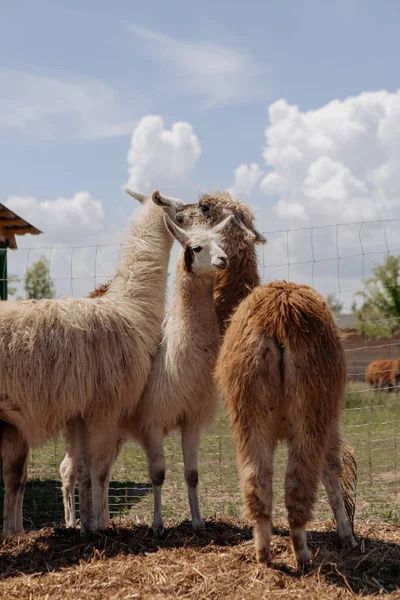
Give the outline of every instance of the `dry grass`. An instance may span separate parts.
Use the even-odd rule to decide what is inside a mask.
[[[286,529],[278,529],[273,537],[272,548],[273,564],[269,566],[255,564],[250,528],[238,520],[211,520],[207,522],[206,532],[200,536],[194,535],[188,523],[174,524],[170,521],[162,541],[155,539],[147,526],[140,524],[111,529],[90,539],[80,539],[78,532],[64,529],[42,529],[16,539],[5,539],[0,551],[1,578],[0,585],[0,597],[9,599],[40,598],[54,599],[105,598],[125,599],[132,598],[226,598],[230,599],[289,598],[326,599],[354,597],[365,598],[381,594],[400,599],[400,564],[400,528],[396,525],[365,523],[356,525],[356,533],[361,545],[353,551],[339,549],[337,539],[332,529],[332,522],[314,524],[317,530],[309,532],[309,542],[314,554],[313,565],[307,573],[299,573],[295,566]]]

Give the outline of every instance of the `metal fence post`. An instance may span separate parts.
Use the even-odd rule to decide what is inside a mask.
[[[7,248],[0,248],[0,296],[1,300],[8,300],[8,284],[7,261]]]

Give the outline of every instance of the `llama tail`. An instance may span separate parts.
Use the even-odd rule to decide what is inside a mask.
[[[357,471],[357,464],[352,446],[346,441],[346,440],[342,440],[342,452],[341,452],[343,467],[341,485],[345,507],[346,513],[354,534],[354,523],[356,503]]]
[[[298,393],[302,390],[310,402],[319,402],[325,395],[325,407],[328,412],[335,403],[335,396],[342,394],[347,377],[344,354],[341,344],[340,333],[326,303],[320,295],[306,286],[296,286],[289,283],[277,282],[274,301],[278,307],[275,325],[279,345],[283,348],[283,361],[282,372],[285,379],[285,394],[291,386],[296,386]],[[353,448],[343,439],[341,449],[342,471],[341,485],[346,512],[350,524],[353,530],[356,503],[357,465]],[[340,410],[339,397],[336,409]],[[303,368],[298,368],[301,363]]]

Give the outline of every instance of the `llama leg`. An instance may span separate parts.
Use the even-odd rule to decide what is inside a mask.
[[[66,454],[60,466],[60,474],[62,483],[62,487],[65,521],[66,527],[70,527],[72,528],[76,527],[75,500],[75,489],[77,481],[77,466],[75,458],[67,453]]]
[[[80,450],[80,436],[84,425],[74,420],[67,425],[64,431],[64,437],[66,452],[65,456],[60,466],[60,477],[61,475],[65,520],[66,527],[76,527],[75,500],[75,489],[77,481],[77,457]]]
[[[2,431],[2,447],[3,477],[5,489],[4,498],[4,508],[3,531],[3,535],[19,534],[24,532],[23,526],[22,513],[24,491],[27,478],[27,468],[29,453],[29,448],[16,427],[6,424]]]
[[[81,535],[85,535],[92,530],[92,518],[91,495],[90,496],[91,488],[91,482],[89,458],[86,453],[80,453],[77,459],[77,476],[79,495],[79,513],[81,525],[80,531]]]
[[[305,435],[300,439],[290,440],[289,448],[288,466],[285,481],[285,499],[290,529],[291,542],[298,564],[302,566],[308,563],[311,558],[307,545],[305,526],[311,520],[313,508],[316,500],[318,484],[322,471],[324,451],[324,444],[315,431],[313,435]]]
[[[105,483],[104,496],[104,520],[105,526],[109,526],[111,522],[111,518],[109,504],[109,485],[111,473],[111,468],[110,470]],[[121,451],[124,441],[121,437],[118,441],[113,460],[112,464],[114,465]]]
[[[273,458],[275,447],[273,440],[267,440],[264,434],[253,427],[251,431],[247,428],[247,435],[242,437],[238,453],[238,459],[244,508],[244,514],[253,524],[253,532],[257,562],[270,562],[270,544],[272,528],[272,496]]]
[[[328,499],[336,521],[337,532],[343,546],[353,548],[357,546],[357,543],[353,536],[352,529],[346,517],[346,512],[341,483],[342,481],[342,472],[341,451],[342,445],[338,428],[333,435],[327,450],[326,461],[322,476],[322,480],[327,493]]]
[[[92,530],[92,515],[91,498],[90,494],[91,490],[90,459],[87,443],[87,435],[85,424],[81,418],[76,418],[68,427],[68,431],[74,434],[74,447],[79,497],[79,513],[81,525],[80,530],[81,535],[85,535]]]
[[[157,429],[152,431],[148,431],[141,436],[141,442],[145,450],[147,459],[149,477],[152,485],[154,500],[154,513],[152,526],[153,532],[157,535],[162,535],[164,531],[164,525],[162,517],[162,499],[161,501],[162,488],[165,478],[166,467],[165,463],[164,446],[164,435],[163,430]]]
[[[116,450],[119,438],[117,424],[109,424],[102,427],[97,424],[94,426],[90,426],[89,441],[90,469],[90,475],[92,487],[92,502],[93,528],[95,531],[105,529],[106,498],[108,501],[108,485],[110,477],[110,473],[116,457]]]
[[[201,435],[201,429],[196,425],[192,425],[185,423],[181,429],[181,436],[184,465],[184,470],[185,478],[188,488],[188,496],[192,519],[192,525],[194,530],[202,530],[206,527],[200,512],[198,497],[198,457]]]

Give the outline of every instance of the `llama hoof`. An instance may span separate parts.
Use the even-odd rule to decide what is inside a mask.
[[[85,524],[81,523],[80,530],[80,536],[86,537],[87,536],[91,535],[93,532],[93,528]]]
[[[77,527],[77,525],[76,521],[72,520],[69,520],[68,522],[67,520],[65,524],[66,528],[70,528],[73,529]]]
[[[308,549],[309,548],[304,548],[298,553],[296,557],[299,569],[304,571],[305,570],[310,566],[311,562],[311,555]]]
[[[160,522],[153,522],[152,526],[152,530],[155,536],[161,537],[164,533],[164,525],[162,521]]]
[[[271,555],[269,551],[265,548],[258,548],[260,549],[256,549],[256,561],[259,563],[264,563],[269,564],[271,561]]]
[[[7,528],[3,528],[2,537],[5,538],[12,536],[16,532],[14,532]]]
[[[199,532],[203,532],[205,529],[205,523],[204,519],[200,518],[199,520],[193,520],[192,523],[193,530]]]
[[[103,517],[97,519],[93,519],[93,525],[92,527],[94,532],[105,531],[106,529],[105,523]]]
[[[353,549],[357,547],[358,545],[358,543],[352,534],[350,536],[340,539],[342,548],[347,549]]]

